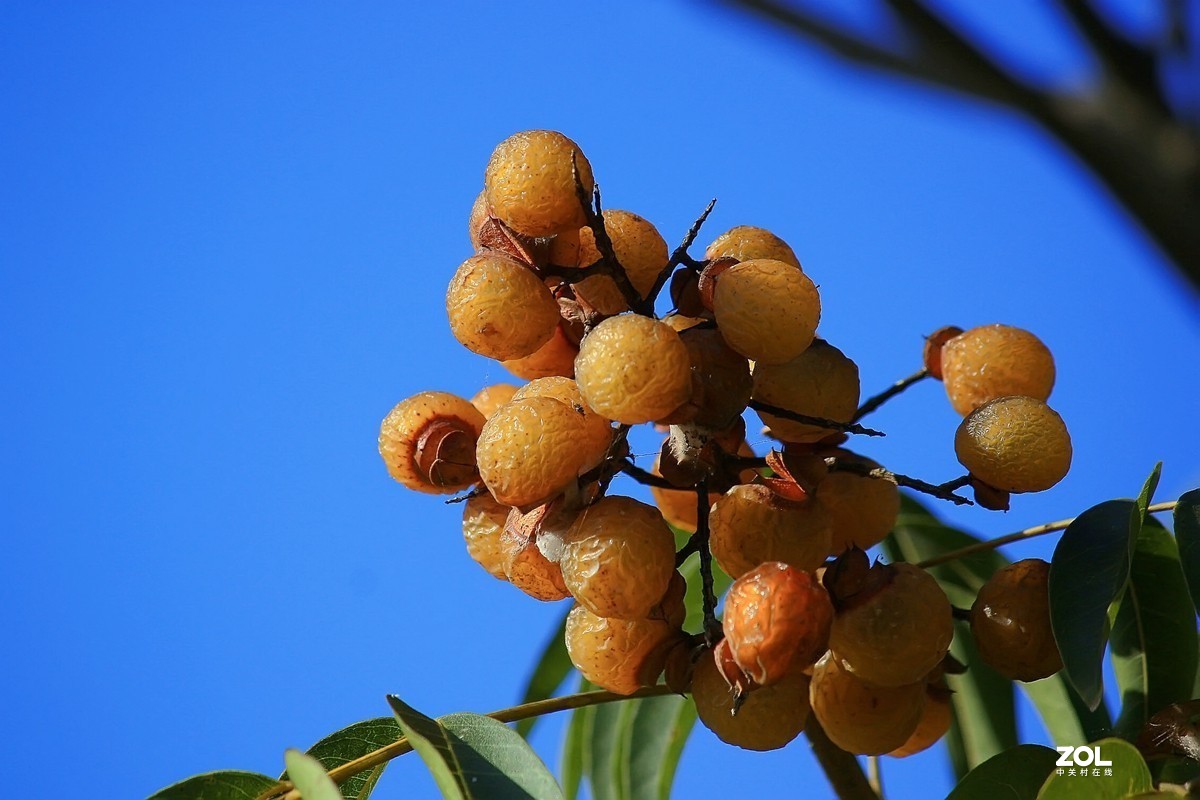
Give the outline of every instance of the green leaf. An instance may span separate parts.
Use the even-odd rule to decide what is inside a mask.
[[[568,610],[564,614],[560,623],[548,640],[529,679],[521,701],[522,704],[549,698],[556,692],[574,668],[565,645],[565,629]],[[521,736],[528,737],[539,717],[531,717],[517,722],[516,730]]]
[[[561,800],[562,793],[544,764],[518,733],[492,718],[475,714],[453,714],[434,720],[420,713],[393,695],[388,700],[405,735],[428,767],[444,797],[453,800],[532,798],[536,800]]]
[[[946,800],[1027,800],[1034,797],[1054,767],[1059,754],[1052,749],[1037,745],[1023,744],[1006,750],[992,757],[972,770],[955,788],[948,796]]]
[[[697,717],[695,705],[690,699],[675,695],[636,700],[629,738],[628,796],[640,800],[646,798],[669,799],[677,767],[686,742],[694,727]]]
[[[1095,709],[1089,709],[1066,679],[1060,672],[1045,679],[1030,683],[1018,683],[1021,689],[1035,706],[1054,743],[1058,746],[1076,745],[1096,740],[1112,734],[1112,720],[1106,705],[1102,703]]]
[[[310,748],[307,753],[318,760],[324,768],[328,771],[395,742],[404,735],[393,717],[382,717],[356,723],[324,737]],[[343,800],[367,800],[387,765],[381,764],[373,769],[351,776],[339,785]],[[286,771],[279,780],[289,780]]]
[[[1173,522],[1183,567],[1194,609],[1200,614],[1200,489],[1193,489],[1183,494],[1179,499],[1173,514]]]
[[[591,732],[594,718],[595,707],[590,706],[578,709],[572,712],[564,737],[560,769],[563,791],[567,800],[573,800],[577,797],[582,780],[587,770],[586,758],[590,747]],[[581,678],[577,692],[585,692],[596,688],[585,679]]]
[[[1063,659],[1067,678],[1090,708],[1096,709],[1103,700],[1102,661],[1107,639],[1108,609],[1121,595],[1128,581],[1132,548],[1141,526],[1139,508],[1133,501],[1110,500],[1084,511],[1065,530],[1055,549],[1049,576],[1050,612],[1054,635]]]
[[[1191,605],[1175,539],[1153,518],[1147,520],[1136,543],[1129,584],[1120,604],[1110,638],[1114,669],[1122,695],[1122,710],[1116,726],[1117,733],[1128,740],[1134,738],[1153,714],[1173,703],[1189,700],[1196,675],[1198,640],[1194,610]]]
[[[593,800],[628,800],[626,789],[628,782],[629,733],[636,705],[630,701],[596,706],[592,722],[588,776],[592,791]]]
[[[1157,488],[1161,476],[1162,462],[1157,462],[1151,473],[1146,480],[1140,493],[1135,501],[1140,513],[1140,522],[1144,522],[1148,513],[1148,509],[1152,502],[1154,493]]]
[[[186,779],[163,789],[150,796],[147,800],[255,800],[261,793],[278,785],[278,780],[265,775],[250,772],[229,770],[200,774]]]
[[[1149,791],[1153,788],[1150,772],[1143,758],[1136,748],[1123,740],[1115,738],[1107,738],[1095,743],[1101,759],[1112,761],[1111,767],[1089,766],[1087,777],[1081,776],[1077,771],[1085,767],[1055,767],[1055,771],[1048,777],[1037,795],[1037,800],[1117,800],[1131,794]],[[1099,775],[1094,774],[1093,770],[1099,770]],[[1112,775],[1105,774],[1111,768]]]
[[[970,637],[969,626],[959,624],[952,647],[952,654],[969,667],[965,674],[946,676],[953,694],[951,699],[954,743],[962,749],[951,749],[952,761],[959,776],[999,753],[1015,746],[1018,742],[1012,682],[997,673],[980,660]],[[897,523],[883,545],[892,561],[918,562],[946,552],[978,543],[978,539],[942,523],[915,501],[905,496]],[[996,551],[983,551],[972,555],[930,568],[930,572],[956,607],[970,608],[979,589],[994,572],[1009,563]]]
[[[342,800],[342,794],[319,761],[311,756],[294,749],[287,749],[285,753],[285,762],[290,780],[305,800]]]

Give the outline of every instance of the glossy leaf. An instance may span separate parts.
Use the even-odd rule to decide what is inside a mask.
[[[532,674],[529,679],[521,700],[522,704],[552,697],[574,669],[565,645],[565,633],[566,619],[570,609],[566,610],[560,623],[547,641]],[[523,736],[527,737],[539,718],[531,717],[516,723],[516,731]]]
[[[590,749],[590,739],[595,707],[585,707],[572,712],[564,736],[560,767],[561,781],[564,794],[567,800],[575,800],[584,776],[587,771],[587,755]],[[585,679],[581,678],[577,692],[589,691],[596,688]]]
[[[395,742],[404,735],[393,717],[383,717],[363,721],[351,725],[325,737],[312,746],[306,753],[318,760],[324,768],[328,771]],[[351,776],[338,786],[343,800],[367,800],[383,772],[386,764],[382,764],[373,769]],[[286,771],[279,780],[289,780]]]
[[[1086,767],[1055,767],[1037,795],[1037,800],[1117,800],[1136,793],[1150,791],[1153,787],[1149,769],[1137,749],[1122,739],[1106,738],[1095,743],[1101,759],[1113,762],[1111,766],[1087,766],[1088,773],[1086,777],[1078,773]],[[1112,770],[1112,775],[1107,774],[1105,770]]]
[[[230,770],[206,773],[191,777],[163,789],[150,796],[147,800],[255,800],[261,793],[278,785],[278,781],[268,776],[251,772]]]
[[[536,800],[559,800],[563,794],[545,765],[518,733],[492,718],[475,714],[453,714],[434,720],[420,713],[393,695],[388,700],[405,735],[430,770],[444,797],[453,800],[532,798]]]
[[[671,789],[681,755],[697,719],[695,704],[689,699],[674,694],[637,701],[632,721],[629,742],[628,796],[640,800],[666,800],[670,797]]]
[[[1133,543],[1139,533],[1141,516],[1137,504],[1126,500],[1110,500],[1084,511],[1065,530],[1056,547],[1051,564],[1049,583],[1051,620],[1055,638],[1062,655],[1066,676],[1090,709],[1096,709],[1103,700],[1102,661],[1106,643],[1109,607],[1122,596],[1128,579]]]
[[[596,706],[592,722],[588,776],[593,800],[628,800],[627,788],[629,733],[635,709],[635,702],[622,702]]]
[[[1027,800],[1034,797],[1053,769],[1058,757],[1057,751],[1038,745],[1024,744],[1013,747],[993,756],[966,775],[945,800]]]
[[[319,761],[311,756],[294,749],[290,749],[285,752],[285,762],[289,779],[305,800],[342,800],[342,794]]]
[[[1179,499],[1173,515],[1174,532],[1177,537],[1181,560],[1194,608],[1200,614],[1200,489],[1193,489],[1183,494]]]
[[[1151,504],[1161,476],[1162,462],[1158,462],[1152,470],[1135,501],[1139,511],[1139,525],[1143,524],[1147,517],[1149,507]]]
[[[1033,683],[1017,683],[1021,689],[1034,705],[1056,746],[1076,745],[1097,740],[1111,735],[1113,731],[1111,718],[1106,704],[1102,702],[1096,709],[1089,709],[1061,672]]]
[[[1114,670],[1122,695],[1122,711],[1115,727],[1119,735],[1132,740],[1155,713],[1174,703],[1189,700],[1196,675],[1198,645],[1196,619],[1181,565],[1176,540],[1154,518],[1145,522],[1137,540],[1128,586],[1120,604],[1110,638]]]

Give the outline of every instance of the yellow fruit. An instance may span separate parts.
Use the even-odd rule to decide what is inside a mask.
[[[472,246],[477,251],[482,248],[480,233],[490,217],[491,212],[488,206],[485,192],[481,191],[476,197],[471,209],[468,222],[468,231]]]
[[[689,399],[691,392],[691,365],[689,352],[677,333],[661,322],[634,313],[605,319],[583,339],[575,365],[577,383],[586,403],[603,417],[627,424],[640,424],[665,417]]]
[[[624,695],[631,694],[641,687],[654,685],[662,671],[670,648],[682,637],[679,628],[662,619],[645,618],[632,620],[610,619],[597,616],[581,605],[576,605],[569,613],[566,624],[565,641],[571,661],[585,678],[607,690]]]
[[[707,248],[705,258],[710,261],[723,257],[731,257],[743,262],[758,259],[771,259],[783,262],[800,269],[801,265],[792,248],[776,235],[764,229],[752,226],[737,226],[722,234]]]
[[[860,389],[857,365],[837,348],[819,339],[793,360],[777,365],[755,363],[753,370],[753,400],[802,414],[848,423],[857,409]],[[830,429],[790,420],[760,411],[760,416],[775,437],[788,442],[805,443],[816,442],[836,432]]]
[[[494,214],[517,232],[533,237],[551,236],[583,225],[585,221],[584,211],[576,191],[576,171],[586,193],[590,196],[593,186],[593,178],[589,162],[573,141],[556,131],[533,130],[514,134],[499,144],[491,156],[485,172],[485,192]]]
[[[927,688],[921,717],[916,728],[903,745],[888,753],[891,757],[904,758],[926,750],[938,741],[948,732],[951,722],[951,709],[950,692],[945,686],[931,683]]]
[[[519,387],[508,383],[497,383],[483,388],[472,397],[470,402],[476,407],[485,418],[489,418],[497,409],[512,399]]]
[[[848,752],[861,755],[882,755],[903,746],[916,729],[921,719],[926,693],[924,681],[891,687],[880,687],[862,681],[844,669],[836,658],[826,655],[814,667],[810,689],[810,701],[813,712],[831,741]]]
[[[737,578],[765,562],[780,561],[804,571],[813,571],[823,563],[829,551],[830,533],[830,517],[818,501],[812,500],[797,502],[783,499],[762,484],[743,484],[734,487],[715,503],[710,512],[710,549],[719,566],[731,577]]]
[[[900,511],[900,494],[897,486],[890,481],[862,476],[846,471],[830,471],[818,482],[815,491],[816,498],[826,509],[832,518],[831,554],[836,556],[852,546],[865,550],[882,541],[894,526]],[[872,468],[880,467],[875,461],[842,451],[834,451],[837,458],[863,464]]]
[[[671,525],[684,531],[692,531],[696,529],[698,510],[698,500],[696,492],[685,489],[669,489],[651,486],[650,491],[663,518]],[[710,506],[723,496],[718,492],[709,492],[708,497]],[[658,466],[658,457],[656,457],[652,471],[656,475],[661,476]]]
[[[502,365],[510,372],[520,378],[527,380],[551,376],[574,377],[574,363],[579,349],[568,337],[560,323],[547,343],[531,354],[523,358],[501,361]]]
[[[951,404],[958,413],[964,416],[992,399],[1008,396],[1028,396],[1044,402],[1050,396],[1055,380],[1055,365],[1050,351],[1033,333],[1000,323],[971,329],[949,340],[942,348],[940,359],[943,382]]]
[[[609,496],[582,510],[564,537],[560,564],[566,585],[578,602],[596,615],[610,618],[633,619],[645,617],[662,598],[675,572],[674,536],[656,508],[627,497]]]
[[[840,609],[833,621],[829,641],[830,651],[843,667],[860,679],[878,686],[900,686],[920,681],[943,660],[953,635],[953,620],[949,601],[937,582],[924,570],[907,563],[896,563],[891,565],[875,567],[873,571],[881,571],[886,579],[872,591],[858,594],[849,599],[849,606]]]
[[[495,501],[490,494],[484,493],[469,498],[465,504],[463,516],[463,533],[469,555],[481,566],[497,579],[506,580],[505,565],[506,554],[502,542],[502,534],[511,509]]]
[[[612,242],[614,252],[634,288],[643,298],[652,289],[658,277],[669,261],[668,247],[664,239],[649,221],[631,212],[618,210],[606,210],[604,214],[605,228]],[[602,314],[613,315],[629,310],[629,306],[613,279],[605,275],[595,275],[574,284],[575,294]],[[586,266],[598,260],[601,256],[591,229],[586,227],[579,230],[580,250],[578,260],[580,266]]]
[[[533,598],[543,601],[555,601],[568,598],[570,594],[565,585],[559,565],[545,556],[541,551],[536,537],[511,525],[506,525],[502,530],[501,536],[502,562],[505,576],[511,584]]]
[[[688,328],[679,334],[689,353],[691,364],[691,390],[689,399],[663,421],[670,424],[689,423],[711,429],[725,429],[740,417],[749,402],[752,388],[752,380],[748,361],[727,345],[721,335],[714,329]]]
[[[705,321],[703,318],[686,316],[681,314],[669,314],[661,320],[678,333],[680,333]]]
[[[579,444],[584,437],[584,414],[552,397],[530,397],[508,403],[497,411],[482,427],[476,450],[480,477],[498,502],[518,508],[529,508],[550,500],[576,479],[586,454]]]
[[[804,727],[809,713],[808,693],[809,680],[800,670],[793,670],[773,685],[754,689],[747,694],[737,714],[733,715],[734,699],[729,687],[719,671],[712,656],[706,653],[695,666],[692,682],[692,695],[701,722],[724,742],[749,750],[764,751],[780,749],[797,737]]]
[[[607,454],[612,442],[612,430],[610,421],[592,410],[584,401],[577,385],[573,379],[559,376],[553,376],[533,380],[514,394],[514,400],[537,396],[554,398],[572,407],[583,415],[583,429],[584,435],[580,445],[585,450],[581,471],[586,471],[597,465]]]
[[[1061,669],[1063,665],[1051,628],[1048,593],[1049,564],[1039,559],[1025,559],[998,570],[981,588],[971,611],[971,629],[982,660],[1010,680],[1033,681],[1048,677]]]
[[[811,665],[826,651],[834,610],[827,591],[812,575],[780,562],[767,562],[744,574],[732,583],[726,596],[723,617],[724,631],[736,663],[755,683],[764,686],[776,683],[795,666],[799,668]]]
[[[457,269],[447,290],[446,306],[452,332],[458,341],[473,352],[493,359],[504,360],[528,357],[552,338],[559,320],[559,307],[549,290],[531,270],[511,258],[490,251],[470,258]]]
[[[1015,493],[1042,491],[1056,485],[1069,471],[1072,458],[1071,440],[1065,425],[1060,416],[1041,401],[1027,397],[1003,397],[989,402],[969,414],[959,426],[955,438],[955,449],[958,460],[972,475],[993,488]]]
[[[770,259],[758,259],[740,263],[722,272],[716,283],[713,308],[720,334],[732,348],[747,358],[763,364],[783,364],[799,356],[812,343],[820,317],[820,299],[815,284],[801,271],[786,263]]]
[[[379,451],[391,476],[408,488],[427,493],[452,493],[469,487],[479,479],[475,461],[475,443],[485,423],[483,415],[467,400],[447,392],[422,392],[399,403],[382,421],[378,441]]]

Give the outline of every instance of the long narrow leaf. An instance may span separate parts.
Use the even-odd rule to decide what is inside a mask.
[[[151,796],[148,800],[255,800],[259,794],[277,785],[278,781],[266,775],[250,772],[230,770],[206,773],[194,776],[160,790]]]
[[[665,800],[669,798],[676,770],[686,742],[697,720],[695,705],[690,698],[668,695],[638,701],[633,716],[629,739],[628,793],[631,798],[651,800]]]
[[[1173,515],[1174,530],[1178,541],[1182,565],[1189,588],[1194,609],[1200,614],[1200,489],[1193,489],[1183,494],[1179,499]]]
[[[395,742],[403,735],[397,721],[392,717],[383,717],[358,722],[324,737],[306,751],[308,755],[316,758],[327,771]],[[367,800],[387,765],[382,764],[373,769],[351,776],[341,783],[338,787],[344,800]],[[289,780],[286,771],[279,780]]]
[[[294,749],[290,749],[285,752],[285,761],[290,780],[305,800],[342,800],[342,796],[338,788],[319,761],[311,756]]]
[[[568,608],[560,623],[548,639],[526,686],[521,702],[526,703],[549,698],[559,689],[573,669],[565,644],[565,631]],[[531,717],[516,723],[516,731],[523,736],[528,737],[539,717]]]

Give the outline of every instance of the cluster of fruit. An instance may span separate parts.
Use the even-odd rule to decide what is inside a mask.
[[[906,755],[931,745],[950,724],[944,664],[953,632],[952,607],[932,576],[909,564],[871,565],[864,552],[889,534],[901,504],[894,474],[842,447],[859,414],[859,369],[841,350],[816,336],[821,296],[789,246],[768,231],[743,225],[718,236],[699,261],[686,254],[699,225],[673,254],[652,223],[631,212],[600,210],[589,163],[573,141],[554,131],[516,133],[495,148],[468,223],[476,254],[461,264],[450,283],[445,303],[454,337],[472,351],[498,361],[528,384],[488,386],[470,400],[432,390],[404,400],[383,420],[378,447],[392,477],[416,491],[447,494],[470,489],[462,522],[468,553],[490,573],[540,600],[575,599],[565,627],[569,656],[585,678],[624,695],[662,680],[694,697],[701,720],[725,741],[755,750],[781,747],[801,732],[811,709],[834,742],[853,753]],[[998,324],[967,331],[946,328],[927,340],[926,370],[943,381],[953,407],[965,416],[954,443],[978,499],[1003,507],[1008,493],[1044,490],[1066,475],[1071,447],[1061,419],[1044,404],[1055,378],[1052,357],[1036,336]],[[981,593],[971,616],[979,650],[1000,671],[1022,681],[1042,677],[1060,666],[1049,630],[1044,563],[1023,562],[999,574]],[[704,585],[705,631],[683,632],[685,583],[678,567],[696,552]],[[655,424],[667,435],[651,472],[633,465],[626,442],[629,427]],[[743,413],[756,410],[779,447],[761,459],[747,446]],[[618,471],[650,485],[656,506],[607,492]],[[718,622],[712,590],[712,561],[734,579]],[[654,313],[655,298],[668,286],[675,311],[660,320]],[[674,529],[692,536],[678,552]]]

